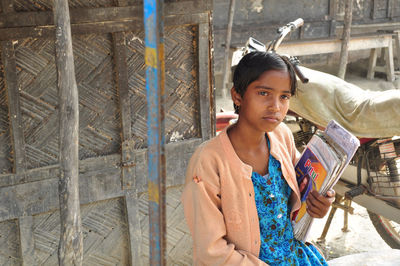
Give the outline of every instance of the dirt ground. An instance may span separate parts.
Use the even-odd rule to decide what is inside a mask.
[[[324,242],[318,242],[318,238],[320,237],[326,222],[328,215],[322,219],[315,219],[312,226],[312,230],[310,231],[309,240],[317,245],[324,253],[325,257],[329,260],[347,255],[365,252],[373,252],[378,250],[382,251],[391,249],[383,240],[376,231],[371,222],[365,208],[353,202],[351,206],[355,209],[353,215],[349,215],[348,220],[348,231],[343,233],[342,229],[344,224],[344,212],[341,210],[337,210]]]
[[[343,233],[342,229],[344,224],[344,215],[342,210],[338,209],[334,217],[331,225],[324,242],[319,242],[318,239],[321,235],[328,215],[323,219],[315,219],[309,236],[309,240],[317,244],[324,253],[327,260],[329,260],[351,254],[356,254],[366,252],[370,253],[380,251],[390,252],[391,248],[385,243],[376,231],[371,222],[365,208],[353,202],[351,206],[355,209],[353,215],[349,215],[348,222],[348,231]],[[346,76],[346,80],[366,90],[377,90],[400,89],[400,76],[393,82],[388,82],[385,75],[378,73],[373,81],[367,80],[366,77],[368,61],[364,59],[353,63],[349,64]],[[233,111],[231,99],[223,99],[217,96],[216,104],[218,112],[222,108],[227,111]],[[313,66],[311,68],[326,72],[333,74],[337,71],[335,66]],[[385,266],[390,264],[381,264]]]

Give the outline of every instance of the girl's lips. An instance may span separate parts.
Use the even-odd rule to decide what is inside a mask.
[[[271,122],[277,122],[280,120],[276,117],[263,117],[263,119]]]

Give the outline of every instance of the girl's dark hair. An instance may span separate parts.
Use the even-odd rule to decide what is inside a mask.
[[[281,56],[273,52],[251,52],[243,57],[238,64],[235,69],[233,77],[233,84],[235,91],[243,97],[247,88],[249,84],[258,79],[265,71],[274,70],[281,70],[288,71],[290,77],[291,83],[291,95],[295,95],[297,86],[296,77],[293,67],[287,58],[288,57]],[[234,104],[235,113],[239,113],[239,107]]]

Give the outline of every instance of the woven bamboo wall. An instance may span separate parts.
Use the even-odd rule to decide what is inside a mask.
[[[136,265],[140,259],[143,265],[148,265],[148,250],[147,161],[147,108],[145,82],[144,49],[144,38],[141,0],[69,0],[70,7],[75,73],[79,96],[79,131],[80,187],[81,211],[84,239],[84,265]],[[59,236],[58,189],[58,104],[52,0],[1,0],[0,5],[0,117],[0,265],[58,265],[57,252]],[[213,92],[211,74],[211,52],[210,1],[166,0],[165,53],[166,79],[166,117],[167,165],[167,241],[168,265],[191,265],[191,241],[183,216],[180,198],[187,160],[198,144],[212,135]],[[127,95],[129,101],[120,98],[122,94]],[[127,92],[123,92],[125,81]]]
[[[165,129],[167,142],[191,138],[200,136],[199,113],[197,74],[197,49],[196,38],[198,30],[193,26],[181,26],[177,27],[166,27],[165,32],[165,50],[166,86],[166,125]],[[127,58],[131,105],[132,127],[132,131],[135,141],[135,148],[143,148],[147,146],[147,129],[146,125],[147,117],[147,109],[145,85],[144,44],[144,31],[130,32],[126,34],[127,46]]]
[[[123,221],[125,220],[124,201],[120,198],[118,198],[81,206],[82,224],[82,229],[84,237],[84,256],[83,265],[128,265],[128,245],[127,223]],[[53,212],[34,216],[34,221],[35,258],[38,265],[58,265],[57,249],[59,240],[60,220],[59,212]]]

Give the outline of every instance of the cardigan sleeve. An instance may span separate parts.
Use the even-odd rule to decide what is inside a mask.
[[[187,171],[186,182],[182,197],[185,217],[193,238],[193,247],[194,265],[268,265],[250,253],[242,250],[235,249],[235,245],[229,242],[224,238],[226,235],[226,230],[223,213],[221,211],[221,203],[218,173],[210,163],[204,163],[203,159],[203,164],[199,162],[191,162]]]

